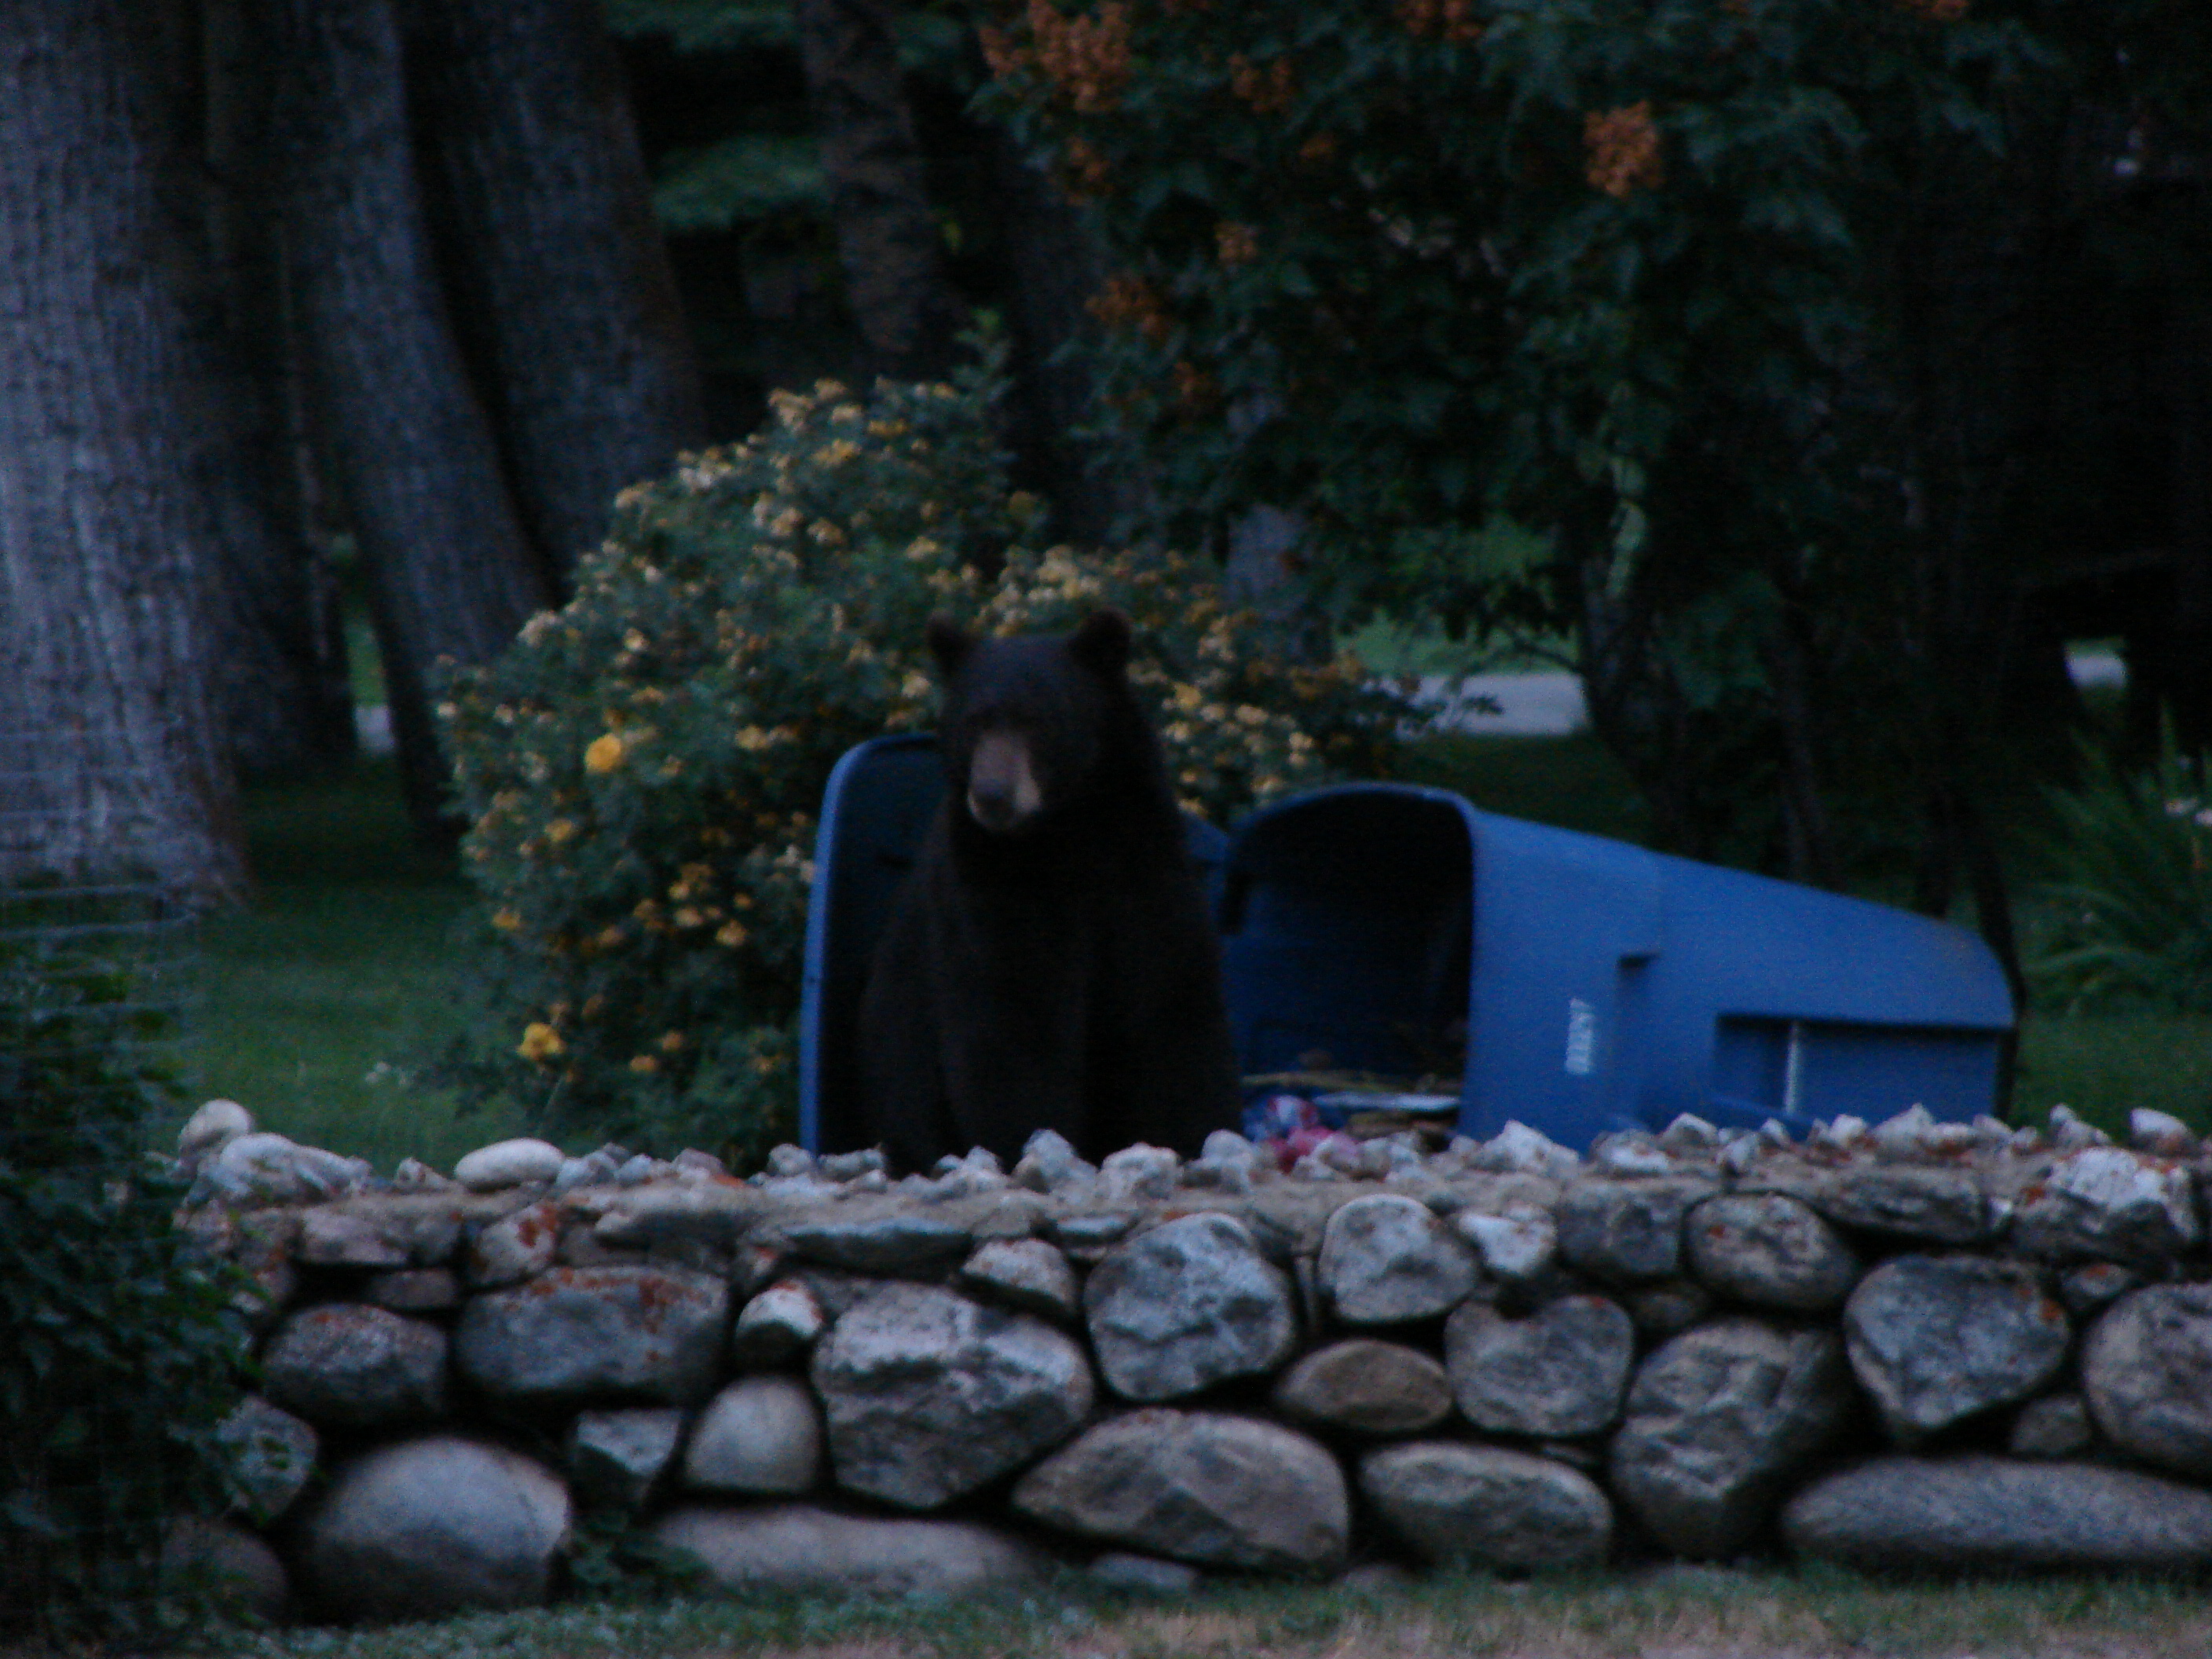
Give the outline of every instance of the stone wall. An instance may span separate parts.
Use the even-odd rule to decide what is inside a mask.
[[[259,1389],[229,1425],[239,1453],[237,1514],[202,1543],[313,1617],[369,1620],[535,1603],[562,1590],[564,1553],[593,1512],[628,1516],[726,1585],[940,1591],[1029,1575],[1055,1561],[1164,1589],[1212,1572],[1302,1576],[1461,1561],[1507,1571],[1668,1557],[1717,1561],[1778,1553],[1877,1567],[2199,1569],[2212,1564],[2212,1279],[2203,1223],[2212,1157],[2180,1123],[2141,1112],[2124,1148],[2062,1112],[2049,1133],[1933,1123],[1917,1109],[1875,1128],[1844,1118],[1801,1143],[1680,1120],[1662,1134],[1611,1137],[1585,1160],[1516,1124],[1491,1142],[1331,1139],[1282,1170],[1277,1149],[1217,1134],[1199,1162],[1134,1146],[1094,1169],[1048,1134],[1008,1174],[985,1153],[895,1182],[870,1153],[820,1158],[787,1146],[745,1182],[696,1152],[665,1164],[612,1148],[579,1159],[527,1140],[482,1149],[444,1177],[410,1161],[393,1179],[266,1133],[224,1102],[196,1117],[183,1149],[198,1179],[185,1224],[252,1275]]]

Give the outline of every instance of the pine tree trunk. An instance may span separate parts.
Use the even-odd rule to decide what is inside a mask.
[[[210,434],[209,484],[231,505],[211,611],[217,678],[234,764],[249,775],[323,770],[351,758],[357,746],[335,573],[310,536],[298,376],[269,146],[278,65],[252,26],[245,0],[206,0],[197,67],[203,67],[204,107],[194,111],[210,191],[206,228],[210,329],[226,386],[221,404],[225,418]]]
[[[46,872],[112,875],[132,868],[176,884],[203,903],[235,898],[246,883],[234,792],[210,680],[204,588],[215,552],[205,506],[196,495],[197,435],[213,409],[210,370],[189,302],[189,251],[197,179],[155,74],[166,17],[128,0],[16,0],[0,7],[0,58],[9,76],[0,105],[0,880]]]
[[[266,0],[270,36],[289,74],[279,126],[289,259],[299,307],[312,416],[325,462],[369,574],[372,604],[409,808],[419,832],[434,839],[452,828],[444,812],[449,772],[431,716],[432,688],[441,659],[475,665],[497,654],[550,592],[506,485],[490,424],[474,392],[446,312],[416,180],[408,129],[400,36],[389,0]]]
[[[540,554],[560,573],[603,538],[617,490],[669,469],[678,450],[704,441],[699,387],[677,290],[656,224],[620,67],[593,0],[442,0],[417,10],[408,58],[419,141],[442,213],[434,216],[455,313],[497,421],[515,495]]]
[[[965,311],[945,275],[911,117],[901,82],[889,0],[797,0],[797,20],[805,73],[817,129],[849,303],[869,350],[869,372],[910,380],[939,378],[951,367]]]

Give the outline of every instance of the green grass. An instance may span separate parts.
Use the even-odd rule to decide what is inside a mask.
[[[771,1596],[473,1616],[380,1632],[307,1631],[240,1641],[234,1651],[267,1659],[707,1659],[707,1656],[817,1656],[818,1659],[1019,1659],[1095,1654],[1100,1659],[1464,1659],[1468,1656],[1543,1656],[1543,1659],[1743,1658],[1949,1659],[2108,1655],[2116,1659],[2199,1659],[2212,1648],[2212,1609],[2197,1589],[2162,1581],[2063,1578],[1955,1583],[1881,1582],[1832,1571],[1670,1569],[1612,1575],[1572,1574],[1515,1583],[1451,1574],[1377,1589],[1229,1584],[1161,1603],[1102,1598],[1062,1581],[1029,1594],[927,1604]]]
[[[509,1108],[461,1115],[451,1094],[414,1086],[410,1077],[457,1028],[455,990],[465,966],[453,943],[456,924],[471,898],[449,856],[421,851],[413,842],[390,763],[366,763],[339,779],[255,787],[246,797],[247,837],[257,890],[251,908],[204,924],[205,996],[193,1060],[199,1096],[225,1096],[244,1103],[264,1127],[372,1162],[383,1172],[410,1154],[441,1166],[482,1141],[516,1131],[520,1115]]]

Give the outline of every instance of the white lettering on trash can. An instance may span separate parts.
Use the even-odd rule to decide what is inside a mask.
[[[1598,1019],[1594,1006],[1578,998],[1570,999],[1564,1071],[1570,1075],[1586,1076],[1595,1070]]]

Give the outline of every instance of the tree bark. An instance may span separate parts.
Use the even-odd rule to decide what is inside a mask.
[[[349,760],[357,748],[336,575],[311,536],[298,375],[269,145],[278,65],[252,27],[246,0],[206,0],[196,65],[204,70],[194,126],[204,155],[210,199],[205,221],[210,330],[223,386],[221,422],[210,432],[209,489],[230,507],[216,576],[212,623],[217,675],[234,763],[249,775],[322,770]]]
[[[797,0],[797,19],[804,70],[821,140],[823,161],[850,305],[869,352],[868,372],[909,380],[939,378],[950,368],[966,311],[944,270],[939,233],[930,210],[922,164],[899,73],[889,0]]]
[[[234,789],[210,678],[204,605],[215,527],[199,495],[198,434],[216,404],[209,362],[189,304],[195,175],[155,72],[171,15],[123,0],[17,0],[0,7],[0,56],[10,80],[0,112],[0,880],[34,874],[151,874],[205,903],[237,897],[246,880]]]
[[[497,422],[514,494],[539,553],[558,574],[602,539],[617,490],[669,469],[679,450],[704,441],[699,385],[675,283],[656,224],[624,83],[595,0],[441,0],[416,9],[407,58],[419,140],[441,213],[434,216],[454,313]]]
[[[504,480],[490,424],[474,392],[445,308],[414,173],[398,27],[388,0],[267,0],[269,32],[289,71],[280,125],[288,236],[317,435],[365,563],[408,805],[419,833],[435,840],[451,832],[445,809],[449,773],[431,714],[432,686],[442,659],[465,666],[489,660],[548,599],[548,589]]]

